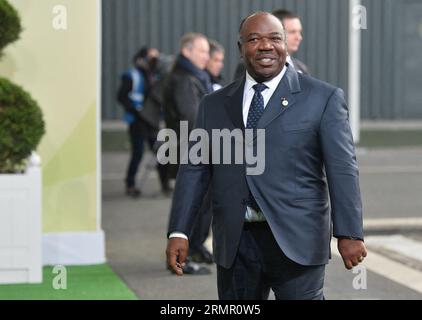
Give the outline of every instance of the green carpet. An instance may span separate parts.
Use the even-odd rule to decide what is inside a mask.
[[[61,273],[53,273],[53,267],[43,267],[43,283],[39,284],[0,285],[0,300],[31,300],[35,299],[40,300],[136,300],[137,298],[133,292],[120,279],[107,264],[102,265],[82,266],[66,266],[66,289],[54,289],[53,284],[64,284],[63,278],[56,278],[64,275]]]

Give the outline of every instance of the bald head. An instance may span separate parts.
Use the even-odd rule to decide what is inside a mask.
[[[270,13],[266,12],[257,12],[245,18],[240,25],[239,40],[238,44],[241,55],[243,57],[248,73],[258,82],[269,81],[280,73],[285,64],[287,52],[286,38],[283,26],[279,19]]]
[[[267,16],[271,19],[275,18],[276,20],[280,21],[280,26],[283,31],[281,32],[284,32],[284,29],[283,24],[282,24],[280,19],[279,19],[273,14],[269,12],[261,11],[257,11],[259,12],[255,12],[249,15],[243,19],[242,20],[239,27],[239,36],[240,38],[242,34],[242,30],[246,22],[248,22],[249,23],[252,18],[252,22],[256,17],[263,16]]]

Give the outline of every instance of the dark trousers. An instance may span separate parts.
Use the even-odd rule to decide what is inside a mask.
[[[264,300],[268,298],[270,289],[274,291],[275,296],[277,300],[291,300],[295,299],[310,300],[324,300],[323,291],[325,269],[325,265],[311,266],[305,266],[297,264],[284,255],[284,254],[277,244],[269,226],[266,222],[258,222],[254,223],[246,223],[242,232],[239,249],[233,265],[229,270],[217,265],[217,281],[219,300]]]
[[[157,134],[157,130],[152,127],[146,122],[142,120],[139,120],[129,126],[129,133],[131,145],[131,155],[127,171],[126,180],[126,187],[135,187],[135,178],[144,153],[144,143],[147,142],[151,150],[155,153],[154,146],[156,140]],[[163,190],[167,189],[169,184],[168,179],[167,166],[162,164],[158,163],[157,168],[159,175],[161,186]]]
[[[203,200],[192,230],[189,240],[190,253],[193,253],[195,251],[200,252],[204,245],[204,243],[208,237],[212,219],[212,211],[211,190],[209,189],[206,194]]]

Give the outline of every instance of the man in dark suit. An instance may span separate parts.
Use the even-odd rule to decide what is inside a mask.
[[[204,95],[213,91],[211,79],[205,69],[209,60],[209,46],[208,39],[203,35],[199,33],[187,33],[180,39],[180,53],[177,57],[174,66],[165,81],[163,93],[164,101],[165,119],[167,127],[176,131],[180,131],[180,121],[188,121],[188,132],[190,132],[193,128],[201,99]],[[211,271],[204,266],[201,266],[192,261],[212,263],[212,257],[203,244],[206,239],[203,230],[210,227],[212,215],[209,209],[210,203],[209,196],[204,201],[195,223],[195,228],[190,235],[191,243],[189,260],[184,269],[185,273],[193,275],[209,274]],[[169,166],[169,178],[176,178],[178,168],[178,164],[173,164]],[[180,147],[182,143],[179,139],[178,146]],[[176,197],[173,201],[178,201]]]
[[[282,23],[286,33],[287,37],[287,47],[288,55],[286,60],[290,64],[299,72],[305,74],[309,74],[308,67],[303,62],[298,59],[294,58],[294,54],[298,51],[301,43],[303,39],[302,34],[302,25],[300,19],[298,15],[288,10],[280,9],[273,12],[276,17],[279,18]]]
[[[245,134],[252,130],[256,139],[245,138],[245,152],[257,147],[260,140],[256,129],[265,130],[265,151],[257,156],[265,160],[265,171],[252,175],[248,163],[224,164],[213,159],[212,163],[187,164],[181,166],[177,180],[168,232],[167,261],[176,273],[181,275],[189,244],[187,238],[202,199],[210,183],[213,203],[213,253],[217,268],[217,284],[220,299],[267,299],[271,287],[277,299],[323,299],[323,287],[325,267],[330,257],[330,242],[332,233],[338,240],[338,249],[348,270],[360,263],[367,254],[363,241],[362,212],[356,157],[348,119],[348,109],[341,90],[323,82],[299,73],[285,63],[287,52],[285,32],[281,23],[274,15],[266,12],[258,12],[246,18],[241,25],[238,45],[247,69],[246,76],[218,91],[203,98],[195,125],[209,133],[211,146],[220,145],[220,141],[213,141],[211,131],[215,129],[242,130]],[[236,143],[231,139],[232,160]]]

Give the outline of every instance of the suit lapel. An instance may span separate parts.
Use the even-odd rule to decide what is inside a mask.
[[[225,108],[231,120],[236,128],[245,129],[243,119],[243,92],[244,90],[245,76],[237,81],[233,87],[227,95],[228,99],[225,102]]]
[[[290,108],[295,104],[296,100],[295,94],[301,91],[297,73],[292,67],[288,66],[285,74],[274,92],[267,105],[261,118],[258,122],[257,128],[265,128],[274,120],[289,108]],[[237,81],[227,95],[228,98],[225,102],[225,108],[229,116],[235,127],[244,130],[245,128],[243,120],[243,94],[244,92],[245,76]],[[288,104],[287,106],[283,106],[282,99],[287,100]],[[254,140],[256,137],[256,131],[254,134]]]
[[[299,84],[297,72],[292,68],[288,67],[284,76],[280,82],[277,87],[265,108],[264,112],[257,124],[257,128],[263,128],[267,127],[270,123],[284,112],[289,108],[293,107],[296,101],[295,94],[301,90]],[[283,100],[287,101],[287,105],[282,105]]]

